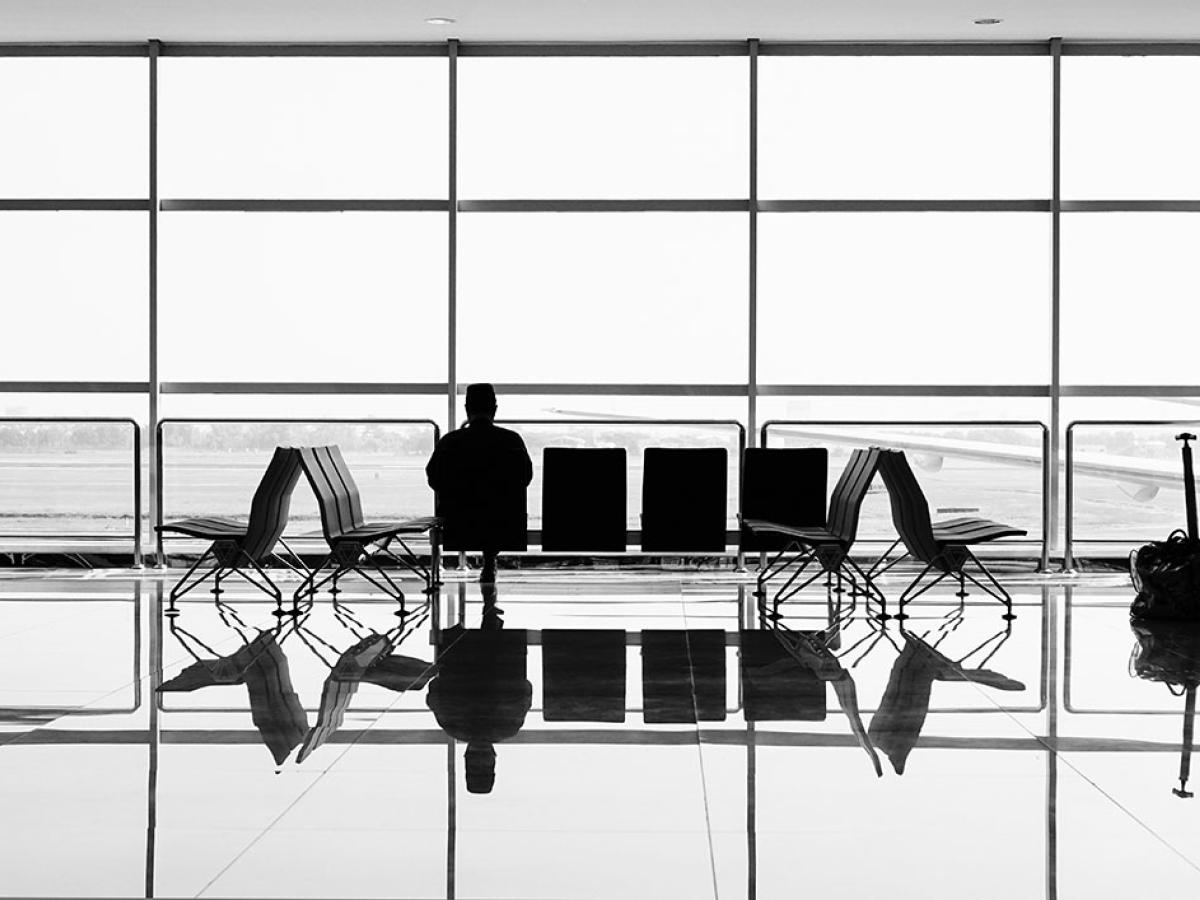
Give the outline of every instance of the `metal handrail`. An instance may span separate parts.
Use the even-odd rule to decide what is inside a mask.
[[[159,421],[155,431],[156,453],[156,479],[159,489],[156,493],[156,508],[154,512],[154,520],[156,535],[156,565],[162,567],[165,561],[162,531],[157,527],[163,525],[163,494],[164,456],[163,434],[164,426],[175,424],[280,424],[303,425],[427,425],[433,429],[434,445],[440,440],[441,429],[433,419],[331,418],[166,418]]]
[[[1075,483],[1074,460],[1074,440],[1076,427],[1113,426],[1189,427],[1193,428],[1200,427],[1200,420],[1194,419],[1151,420],[1109,419],[1088,419],[1086,420],[1074,420],[1066,427],[1065,450],[1065,543],[1063,568],[1067,573],[1074,569],[1073,545],[1074,541],[1074,495]],[[1101,539],[1093,542],[1125,543],[1109,539]]]
[[[141,477],[141,428],[136,420],[126,417],[10,417],[0,417],[0,424],[9,423],[91,424],[111,424],[120,425],[127,424],[132,427],[132,497],[133,541],[134,545],[133,558],[134,565],[138,567],[142,566],[142,500]],[[61,539],[76,537],[100,537],[100,535],[51,534],[46,537]]]
[[[739,421],[730,419],[656,419],[637,418],[574,419],[513,419],[497,420],[497,424],[519,426],[523,425],[542,426],[570,425],[577,426],[646,426],[659,427],[682,426],[714,426],[729,427],[736,430],[738,440],[737,463],[737,491],[741,490],[745,451],[747,443],[746,427]],[[640,530],[626,530],[626,544],[635,543],[640,540]],[[726,541],[731,545],[738,544],[739,531],[726,530]],[[540,542],[541,530],[531,530],[528,535]],[[737,554],[740,563],[742,555],[739,547]]]
[[[768,446],[769,429],[773,426],[801,427],[808,426],[828,427],[835,426],[852,428],[861,426],[876,427],[1003,427],[1036,428],[1040,430],[1042,438],[1041,457],[1041,553],[1039,571],[1048,571],[1050,550],[1051,490],[1050,430],[1044,422],[1037,420],[915,420],[772,420],[764,422],[760,430],[760,446]]]

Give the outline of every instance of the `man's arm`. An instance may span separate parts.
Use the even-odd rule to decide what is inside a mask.
[[[428,484],[435,492],[441,490],[442,478],[442,470],[439,444],[434,449],[425,468]]]
[[[517,439],[518,448],[521,459],[523,485],[527,486],[532,482],[533,472],[532,462],[524,441],[518,434]]]

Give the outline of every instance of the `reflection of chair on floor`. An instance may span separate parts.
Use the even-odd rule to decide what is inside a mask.
[[[825,715],[825,684],[830,684],[857,740],[868,756],[877,775],[882,775],[881,764],[861,718],[854,679],[830,647],[839,636],[840,622],[831,623],[829,628],[818,631],[795,631],[778,620],[763,616],[764,631],[742,631],[742,676],[745,689],[747,721],[762,719],[758,714],[763,708],[764,692],[798,677],[821,686],[817,694],[809,698],[811,709],[803,718],[823,720]],[[870,639],[869,647],[852,665],[856,665],[886,634],[884,627],[868,620],[870,634],[842,652],[843,657],[849,654]]]
[[[287,659],[280,646],[279,628],[262,631],[254,638],[250,639],[240,618],[235,625],[226,617],[237,613],[224,608],[220,607],[225,622],[237,631],[243,643],[234,653],[222,656],[202,641],[179,626],[176,619],[170,619],[170,632],[196,661],[158,687],[159,692],[187,692],[218,685],[245,685],[248,692],[253,722],[277,764],[282,764],[292,750],[300,744],[308,730],[307,718],[303,707],[292,686]],[[189,641],[207,653],[209,657],[203,657],[190,645]]]
[[[614,629],[544,629],[541,634],[543,701],[543,719],[548,722],[624,722],[626,713],[626,632]]]
[[[374,684],[399,693],[423,688],[435,672],[432,663],[411,657],[394,654],[394,650],[428,618],[428,606],[424,605],[421,609],[407,616],[400,625],[383,634],[367,629],[343,607],[338,612],[338,619],[360,639],[330,662],[319,648],[318,644],[332,653],[338,653],[335,648],[301,623],[296,630],[300,638],[331,670],[324,684],[316,722],[304,738],[295,762],[301,763],[331,738],[343,724],[346,712],[361,683]]]
[[[927,500],[902,451],[882,450],[880,470],[890,497],[893,522],[900,537],[868,572],[873,578],[884,573],[910,555],[925,566],[901,594],[897,618],[906,619],[905,605],[949,577],[957,578],[960,600],[966,596],[965,581],[969,582],[1005,605],[1005,618],[1013,618],[1011,597],[979,559],[970,551],[970,546],[1004,537],[1026,535],[1027,531],[982,518],[958,518],[937,523],[931,522]],[[902,542],[908,552],[888,562],[891,551]],[[986,584],[964,569],[971,563],[986,580]],[[936,577],[922,585],[927,576],[936,571]]]
[[[330,446],[302,448],[300,452],[303,470],[317,497],[324,535],[331,551],[304,580],[294,595],[296,609],[305,597],[313,598],[318,590],[329,584],[336,600],[339,579],[353,571],[400,603],[402,613],[405,600],[403,590],[379,563],[377,556],[381,555],[389,559],[399,568],[417,574],[424,582],[427,595],[436,589],[439,565],[439,518],[421,517],[397,522],[365,523],[359,491],[338,447]],[[428,534],[430,542],[430,563],[425,566],[404,539]],[[331,565],[333,570],[317,580],[325,568]],[[399,547],[401,554],[392,549],[393,543]]]
[[[277,447],[253,497],[248,520],[244,522],[231,518],[199,517],[167,523],[158,527],[159,532],[175,532],[212,541],[210,546],[175,585],[169,595],[169,612],[174,612],[176,600],[209,579],[213,579],[213,593],[219,597],[222,579],[229,574],[236,574],[261,591],[281,602],[282,594],[265,570],[264,564],[271,555],[286,526],[292,493],[300,477],[301,467],[300,450],[289,447]],[[203,564],[210,561],[214,564],[198,577],[193,577]],[[257,575],[251,578],[250,569]]]
[[[992,638],[958,661],[951,660],[930,644],[907,631],[902,631],[905,645],[894,663],[884,695],[868,729],[868,735],[875,745],[887,755],[897,774],[904,774],[907,757],[916,744],[929,710],[933,681],[968,681],[1007,691],[1024,691],[1025,685],[994,671],[982,668],[963,669],[965,660],[1001,638],[980,663],[984,666],[1007,637],[1007,631]]]
[[[830,497],[828,523],[826,527],[793,527],[780,523],[751,518],[745,519],[744,524],[756,534],[784,535],[788,543],[760,569],[756,594],[761,604],[766,602],[768,585],[775,580],[783,579],[771,598],[775,609],[824,575],[836,578],[836,590],[841,591],[844,581],[849,581],[852,595],[865,594],[869,602],[874,598],[880,605],[879,618],[887,619],[886,601],[882,593],[875,585],[869,573],[865,573],[848,554],[856,536],[860,510],[878,465],[880,451],[876,448],[854,450]],[[806,578],[802,578],[815,562],[817,569]]]

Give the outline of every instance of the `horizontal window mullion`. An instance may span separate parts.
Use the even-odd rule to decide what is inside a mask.
[[[758,396],[916,396],[939,397],[1029,397],[1042,398],[1049,397],[1051,390],[1049,384],[1018,385],[934,384],[761,384],[756,388]]]
[[[768,213],[808,212],[1051,212],[1052,203],[1051,199],[1019,199],[1005,200],[983,199],[808,199],[804,200],[760,200],[757,205],[757,211]]]
[[[459,44],[457,54],[460,58],[481,57],[678,57],[701,56],[748,56],[748,41],[645,42],[464,42]]]
[[[1063,212],[1200,212],[1200,200],[1060,200],[1060,207]]]
[[[57,43],[0,43],[0,57],[148,57],[148,42],[134,43],[127,42]]]
[[[1191,56],[1200,55],[1200,43],[1193,41],[1172,42],[1168,41],[1124,42],[1078,41],[1070,42],[1064,41],[1061,50],[1063,56]]]
[[[759,56],[1050,56],[1049,39],[1042,42],[969,42],[949,41],[847,42],[760,42]]]
[[[159,56],[170,57],[448,57],[448,48],[446,42],[369,43],[307,42],[162,42]]]
[[[749,199],[502,199],[498,200],[459,200],[457,207],[459,212],[694,212],[749,212]]]
[[[449,211],[448,200],[432,199],[316,199],[165,199],[160,202],[160,210],[164,212],[372,212]]]
[[[149,389],[148,382],[104,381],[51,381],[14,380],[10,381],[0,381],[0,393],[146,393]]]
[[[0,211],[10,212],[19,211],[149,211],[149,199],[101,199],[67,198],[0,198]]]
[[[548,395],[601,396],[608,395],[631,396],[696,396],[719,397],[746,397],[750,387],[745,384],[697,384],[627,383],[494,383],[497,394],[514,396],[523,395],[531,396]],[[465,393],[466,384],[458,384],[457,393]]]
[[[1200,385],[1077,385],[1063,385],[1060,390],[1063,397],[1112,397],[1153,399],[1178,397],[1189,398],[1200,397]]]
[[[160,383],[160,392],[164,394],[203,394],[276,395],[280,394],[303,395],[326,395],[349,394],[374,395],[421,395],[444,396],[447,390],[447,382],[231,382],[191,382],[172,381]]]

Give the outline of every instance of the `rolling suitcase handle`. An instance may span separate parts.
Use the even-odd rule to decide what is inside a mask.
[[[1183,433],[1176,436],[1176,440],[1184,442],[1182,450],[1184,473],[1184,486],[1188,536],[1194,541],[1200,537],[1200,530],[1197,523],[1197,506],[1196,499],[1192,449],[1188,441],[1197,440],[1197,436],[1189,433]]]

